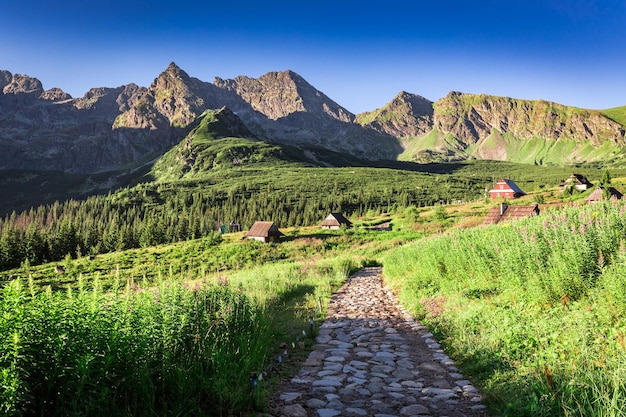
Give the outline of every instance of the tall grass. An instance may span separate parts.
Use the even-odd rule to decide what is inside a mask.
[[[17,279],[3,289],[0,298],[0,308],[3,314],[0,318],[0,359],[2,396],[0,410],[3,415],[97,416],[170,415],[229,415],[254,406],[257,399],[249,389],[250,373],[260,371],[264,364],[269,335],[267,322],[252,299],[225,286],[201,284],[191,287],[166,279],[151,289],[132,284],[105,293],[96,282],[88,288],[85,284],[66,292],[38,291]]]
[[[519,222],[459,231],[450,234],[431,237],[389,253],[385,260],[385,275],[391,286],[397,289],[404,303],[433,328],[469,374],[479,382],[493,414],[507,416],[620,416],[626,413],[626,309],[626,249],[624,242],[626,227],[625,204],[607,204],[566,209]]]
[[[68,279],[61,287],[53,273],[54,265],[20,268],[16,275],[30,274],[31,279],[21,278],[8,282],[0,292],[0,378],[0,415],[19,416],[39,415],[142,416],[238,415],[253,410],[263,410],[276,374],[284,371],[276,362],[277,352],[301,355],[312,342],[310,318],[317,322],[322,319],[330,296],[374,249],[369,247],[347,255],[334,247],[343,245],[343,236],[326,240],[308,237],[281,245],[239,244],[222,243],[218,254],[213,246],[204,247],[201,240],[153,250],[131,251],[100,257],[92,261],[68,259],[65,266]],[[222,260],[244,265],[244,269],[214,271]],[[311,253],[311,244],[330,256],[325,260]],[[254,372],[270,382],[250,385]],[[252,267],[246,259],[256,256],[260,266]],[[282,260],[284,253],[292,253],[290,259]]]

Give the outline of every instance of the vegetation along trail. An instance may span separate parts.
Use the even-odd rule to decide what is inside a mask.
[[[272,406],[274,414],[286,417],[375,416],[382,417],[405,416],[462,416],[477,417],[487,416],[478,390],[459,373],[453,362],[443,351],[430,333],[399,306],[395,297],[382,281],[382,267],[368,267],[360,270],[349,278],[347,282],[331,299],[326,320],[320,327],[316,344],[297,375],[285,383]]]

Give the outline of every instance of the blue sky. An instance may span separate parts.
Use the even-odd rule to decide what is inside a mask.
[[[240,74],[256,78],[270,71],[293,70],[353,114],[381,107],[403,89],[435,101],[451,91],[482,93],[526,99],[543,99],[585,108],[602,109],[626,105],[626,3],[622,0],[522,0],[352,1],[208,1],[56,0],[5,0],[0,11],[0,69],[39,78],[46,89],[58,87],[78,98],[92,87],[115,87],[131,82],[147,87],[172,60],[193,77],[210,82],[217,76],[230,79]]]

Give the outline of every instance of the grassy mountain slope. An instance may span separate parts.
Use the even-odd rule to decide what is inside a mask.
[[[529,164],[564,165],[601,162],[610,165],[618,165],[624,159],[626,112],[626,106],[602,111],[589,110],[538,100],[524,100],[485,95],[465,94],[453,92],[433,104],[434,111],[432,131],[420,136],[408,134],[404,137],[405,151],[399,156],[400,160],[423,162],[432,161],[450,161],[470,158],[508,161]],[[385,124],[386,119],[379,117],[377,122]],[[402,107],[394,106],[395,112],[401,111]]]
[[[431,163],[457,161],[469,159],[469,155],[465,152],[463,144],[451,134],[445,134],[434,129],[422,136],[404,138],[403,143],[405,149],[403,153],[399,155],[398,159],[402,161],[413,161],[423,163]]]
[[[601,111],[602,114],[614,121],[626,127],[626,106],[619,107],[608,109]]]
[[[281,147],[256,140],[253,135],[230,110],[223,108],[217,111],[207,110],[196,120],[195,125],[183,141],[169,151],[154,164],[152,172],[156,179],[160,181],[183,179],[198,179],[215,170],[226,170],[232,168],[253,165],[257,168],[282,165],[291,163],[290,158]]]

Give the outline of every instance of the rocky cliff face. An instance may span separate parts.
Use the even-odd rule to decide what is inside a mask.
[[[0,169],[17,168],[87,173],[111,169],[163,153],[185,136],[189,126],[206,110],[227,107],[260,139],[302,148],[303,153],[313,149],[340,152],[366,159],[394,158],[401,150],[396,138],[355,124],[353,115],[291,71],[269,73],[257,79],[241,76],[231,80],[216,78],[213,84],[191,77],[172,62],[147,89],[132,84],[115,88],[93,88],[82,97],[75,99],[57,88],[45,91],[37,78],[0,71],[0,141],[6,151],[0,158]]]
[[[44,91],[39,80],[23,75],[13,75],[4,70],[0,75],[0,83],[3,87],[0,96],[0,142],[6,151],[0,154],[0,169],[16,168],[20,169],[57,170],[76,173],[94,172],[135,161],[151,153],[161,152],[173,143],[161,143],[143,129],[112,129],[115,119],[122,112],[134,106],[146,89],[132,84],[115,88],[93,88],[82,97],[75,99],[58,88]]]
[[[484,95],[476,95],[453,92],[435,103],[434,128],[453,135],[463,142],[469,145],[486,138],[494,132],[508,133],[521,140],[529,140],[535,138],[543,138],[549,140],[570,140],[589,143],[594,146],[599,146],[606,141],[616,145],[623,145],[625,131],[623,126],[611,120],[599,112],[570,107],[541,100],[530,101]]]
[[[324,148],[337,152],[342,152],[365,159],[393,159],[401,150],[398,141],[393,137],[383,132],[378,132],[354,123],[355,116],[312,86],[293,71],[269,72],[257,79],[241,76],[231,80],[215,79],[214,85],[239,97],[249,106],[248,110],[236,106],[233,109],[244,122],[253,129],[258,136],[273,141],[294,146]]]
[[[272,120],[278,120],[289,116],[295,113],[313,113],[317,115],[325,115],[338,121],[350,123],[354,121],[354,115],[317,90],[297,74],[292,71],[271,72],[256,79],[243,76],[239,76],[232,80],[215,79],[214,84],[220,88],[234,92],[250,105],[253,109],[263,114]]]
[[[419,162],[450,161],[471,158],[499,160],[541,164],[546,163],[563,164],[589,162],[615,157],[626,144],[624,126],[610,119],[601,112],[565,106],[541,100],[523,100],[501,97],[453,92],[434,103],[421,100],[421,111],[409,105],[406,93],[401,93],[383,108],[373,112],[359,115],[356,120],[367,126],[404,138],[405,149],[400,158]]]
[[[600,112],[565,106],[541,100],[522,100],[484,95],[465,94],[453,92],[433,104],[434,112],[433,127],[435,131],[453,136],[468,155],[481,159],[507,160],[521,162],[543,163],[547,162],[559,164],[589,162],[602,159],[621,152],[621,148],[626,144],[624,126],[608,118]],[[601,147],[606,150],[592,155],[593,150]]]

